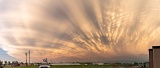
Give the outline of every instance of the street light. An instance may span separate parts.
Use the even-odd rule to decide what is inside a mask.
[[[29,51],[29,65],[30,63],[30,49]]]
[[[27,65],[27,53],[25,53],[26,57],[26,67]]]

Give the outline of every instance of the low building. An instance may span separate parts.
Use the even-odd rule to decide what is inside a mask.
[[[149,68],[159,68],[160,66],[160,46],[153,46],[152,49],[149,49]]]

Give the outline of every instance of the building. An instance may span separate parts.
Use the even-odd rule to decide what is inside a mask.
[[[153,49],[149,49],[149,68],[153,68]]]
[[[149,49],[149,68],[160,68],[160,46],[153,46],[152,49]]]

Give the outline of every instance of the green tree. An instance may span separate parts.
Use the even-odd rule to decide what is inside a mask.
[[[137,66],[139,64],[136,62],[134,62],[134,65]]]
[[[0,65],[4,64],[2,63],[4,62],[0,61]]]
[[[11,65],[11,63],[12,62],[8,61],[8,65]]]
[[[5,65],[7,65],[7,61],[5,61]]]

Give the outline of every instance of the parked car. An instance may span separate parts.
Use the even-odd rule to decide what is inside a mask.
[[[21,65],[17,62],[19,61],[12,61],[11,66],[19,66]]]
[[[39,65],[39,68],[50,68],[50,65],[47,63],[41,63],[43,64]]]

